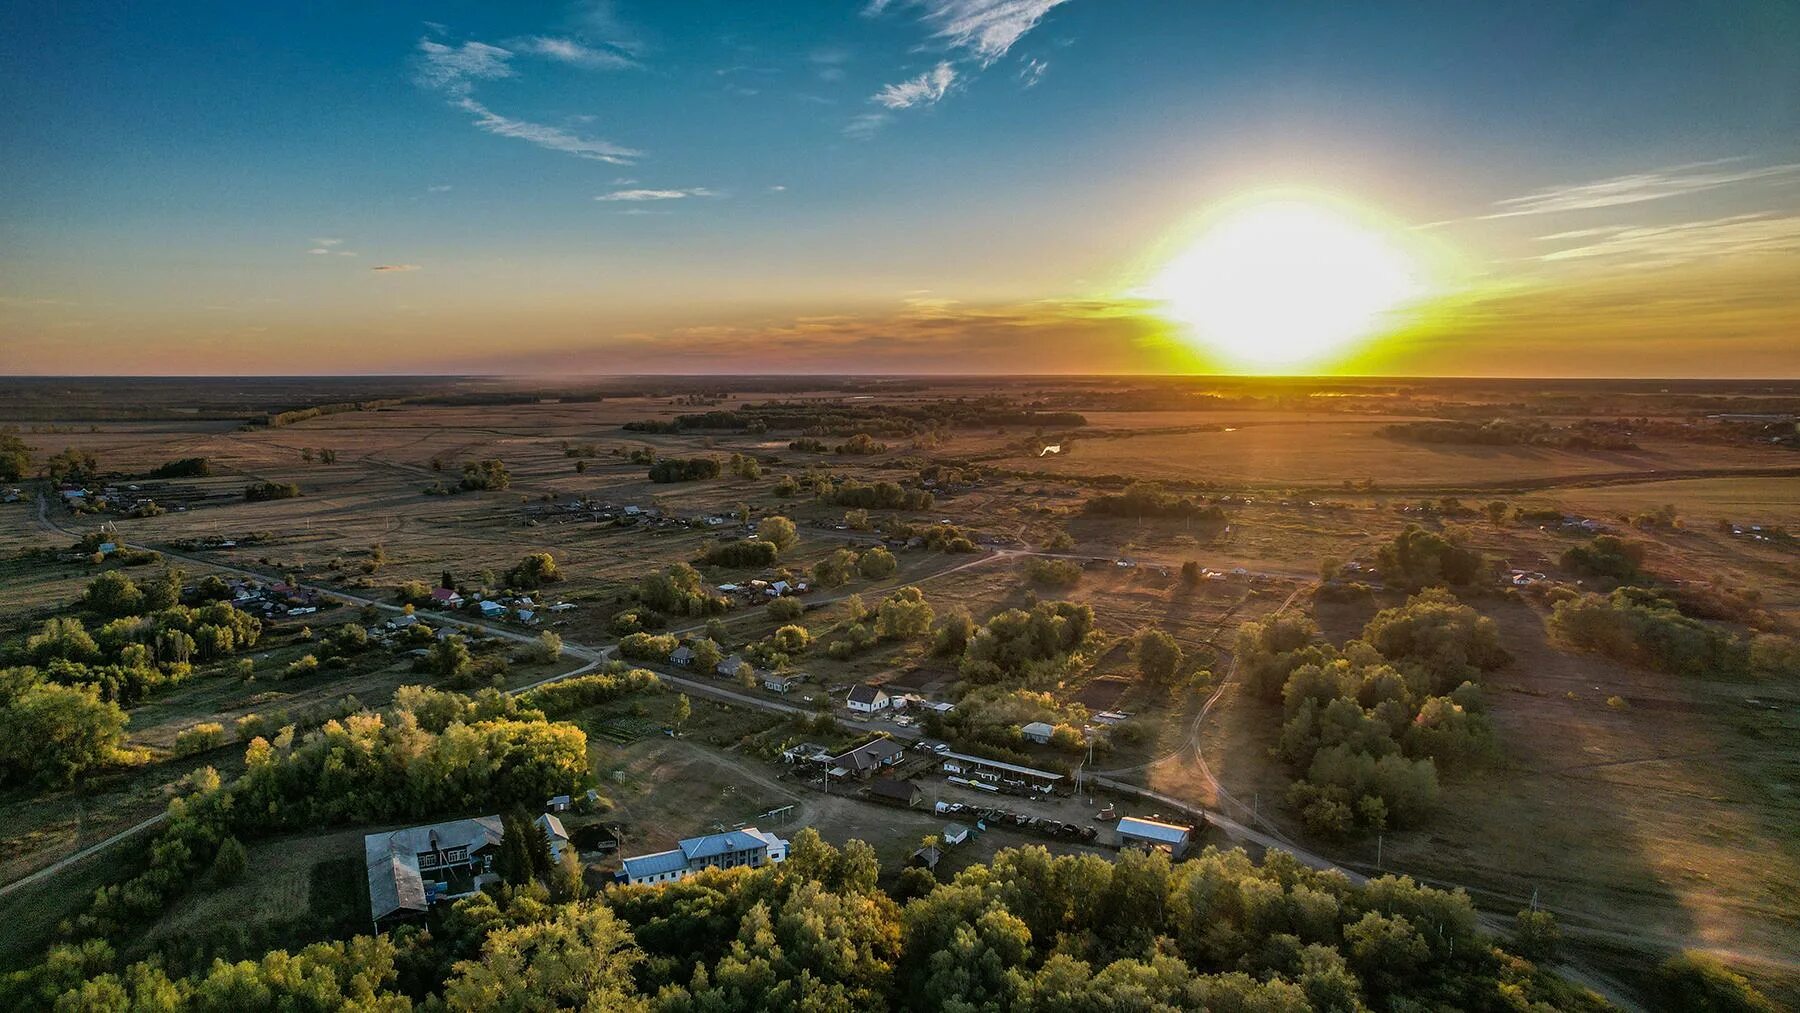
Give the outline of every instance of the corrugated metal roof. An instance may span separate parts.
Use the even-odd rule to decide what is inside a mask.
[[[635,879],[687,870],[689,863],[686,855],[680,848],[667,851],[623,859],[622,865],[627,875]]]
[[[372,917],[377,919],[402,911],[424,911],[427,907],[424,887],[416,856],[435,848],[439,849],[466,848],[471,855],[483,846],[499,844],[503,834],[502,819],[496,815],[403,829],[365,836],[365,853]]]
[[[1192,828],[1133,817],[1127,817],[1120,820],[1117,826],[1118,833],[1122,836],[1128,836],[1170,844],[1184,844],[1191,833]]]
[[[690,860],[707,858],[729,853],[767,848],[767,841],[754,833],[738,830],[686,839],[679,842],[679,848]]]

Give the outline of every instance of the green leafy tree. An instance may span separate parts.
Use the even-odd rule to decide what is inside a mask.
[[[1183,662],[1183,651],[1173,637],[1161,630],[1148,627],[1139,631],[1134,639],[1131,650],[1132,661],[1147,680],[1154,685],[1165,687],[1172,684]]]
[[[757,528],[758,539],[775,545],[778,552],[787,552],[797,544],[799,539],[798,531],[793,521],[781,515],[769,515],[759,520]]]

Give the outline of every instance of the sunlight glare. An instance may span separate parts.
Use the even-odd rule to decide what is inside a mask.
[[[1285,198],[1252,202],[1227,211],[1208,224],[1190,244],[1162,267],[1144,294],[1163,303],[1168,316],[1189,329],[1192,342],[1237,366],[1252,369],[1286,368],[1317,363],[1387,329],[1393,311],[1425,294],[1426,286],[1418,261],[1380,231],[1319,201]]]

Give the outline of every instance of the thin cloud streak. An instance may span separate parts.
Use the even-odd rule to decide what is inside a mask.
[[[476,128],[501,136],[523,140],[543,148],[605,163],[626,165],[641,157],[643,152],[600,139],[584,137],[560,127],[510,118],[494,112],[472,98],[463,97],[451,104],[471,114]]]
[[[1748,182],[1800,180],[1800,162],[1755,168],[1723,170],[1714,168],[1726,162],[1708,162],[1617,176],[1595,181],[1547,188],[1536,192],[1494,202],[1498,211],[1477,217],[1482,220],[1598,209],[1653,201],[1699,193]]]
[[[708,197],[717,196],[717,192],[703,186],[683,189],[637,189],[619,190],[596,196],[594,200],[612,202],[620,201],[635,202],[669,200],[693,197]]]
[[[1627,226],[1582,230],[1542,238],[1560,241],[1579,237],[1596,241],[1554,251],[1533,258],[1545,262],[1606,260],[1610,266],[1631,269],[1667,266],[1736,256],[1800,253],[1800,216],[1775,216],[1760,214],[1744,214],[1658,226]]]
[[[546,36],[525,36],[508,42],[516,51],[528,53],[570,65],[590,69],[629,69],[637,66],[636,61],[622,53],[609,48],[591,46],[574,39]]]

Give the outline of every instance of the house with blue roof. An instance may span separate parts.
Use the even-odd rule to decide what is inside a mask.
[[[709,868],[758,867],[785,861],[789,841],[753,827],[683,839],[675,849],[624,859],[621,870],[614,875],[617,882],[628,884],[653,884],[677,881]]]

